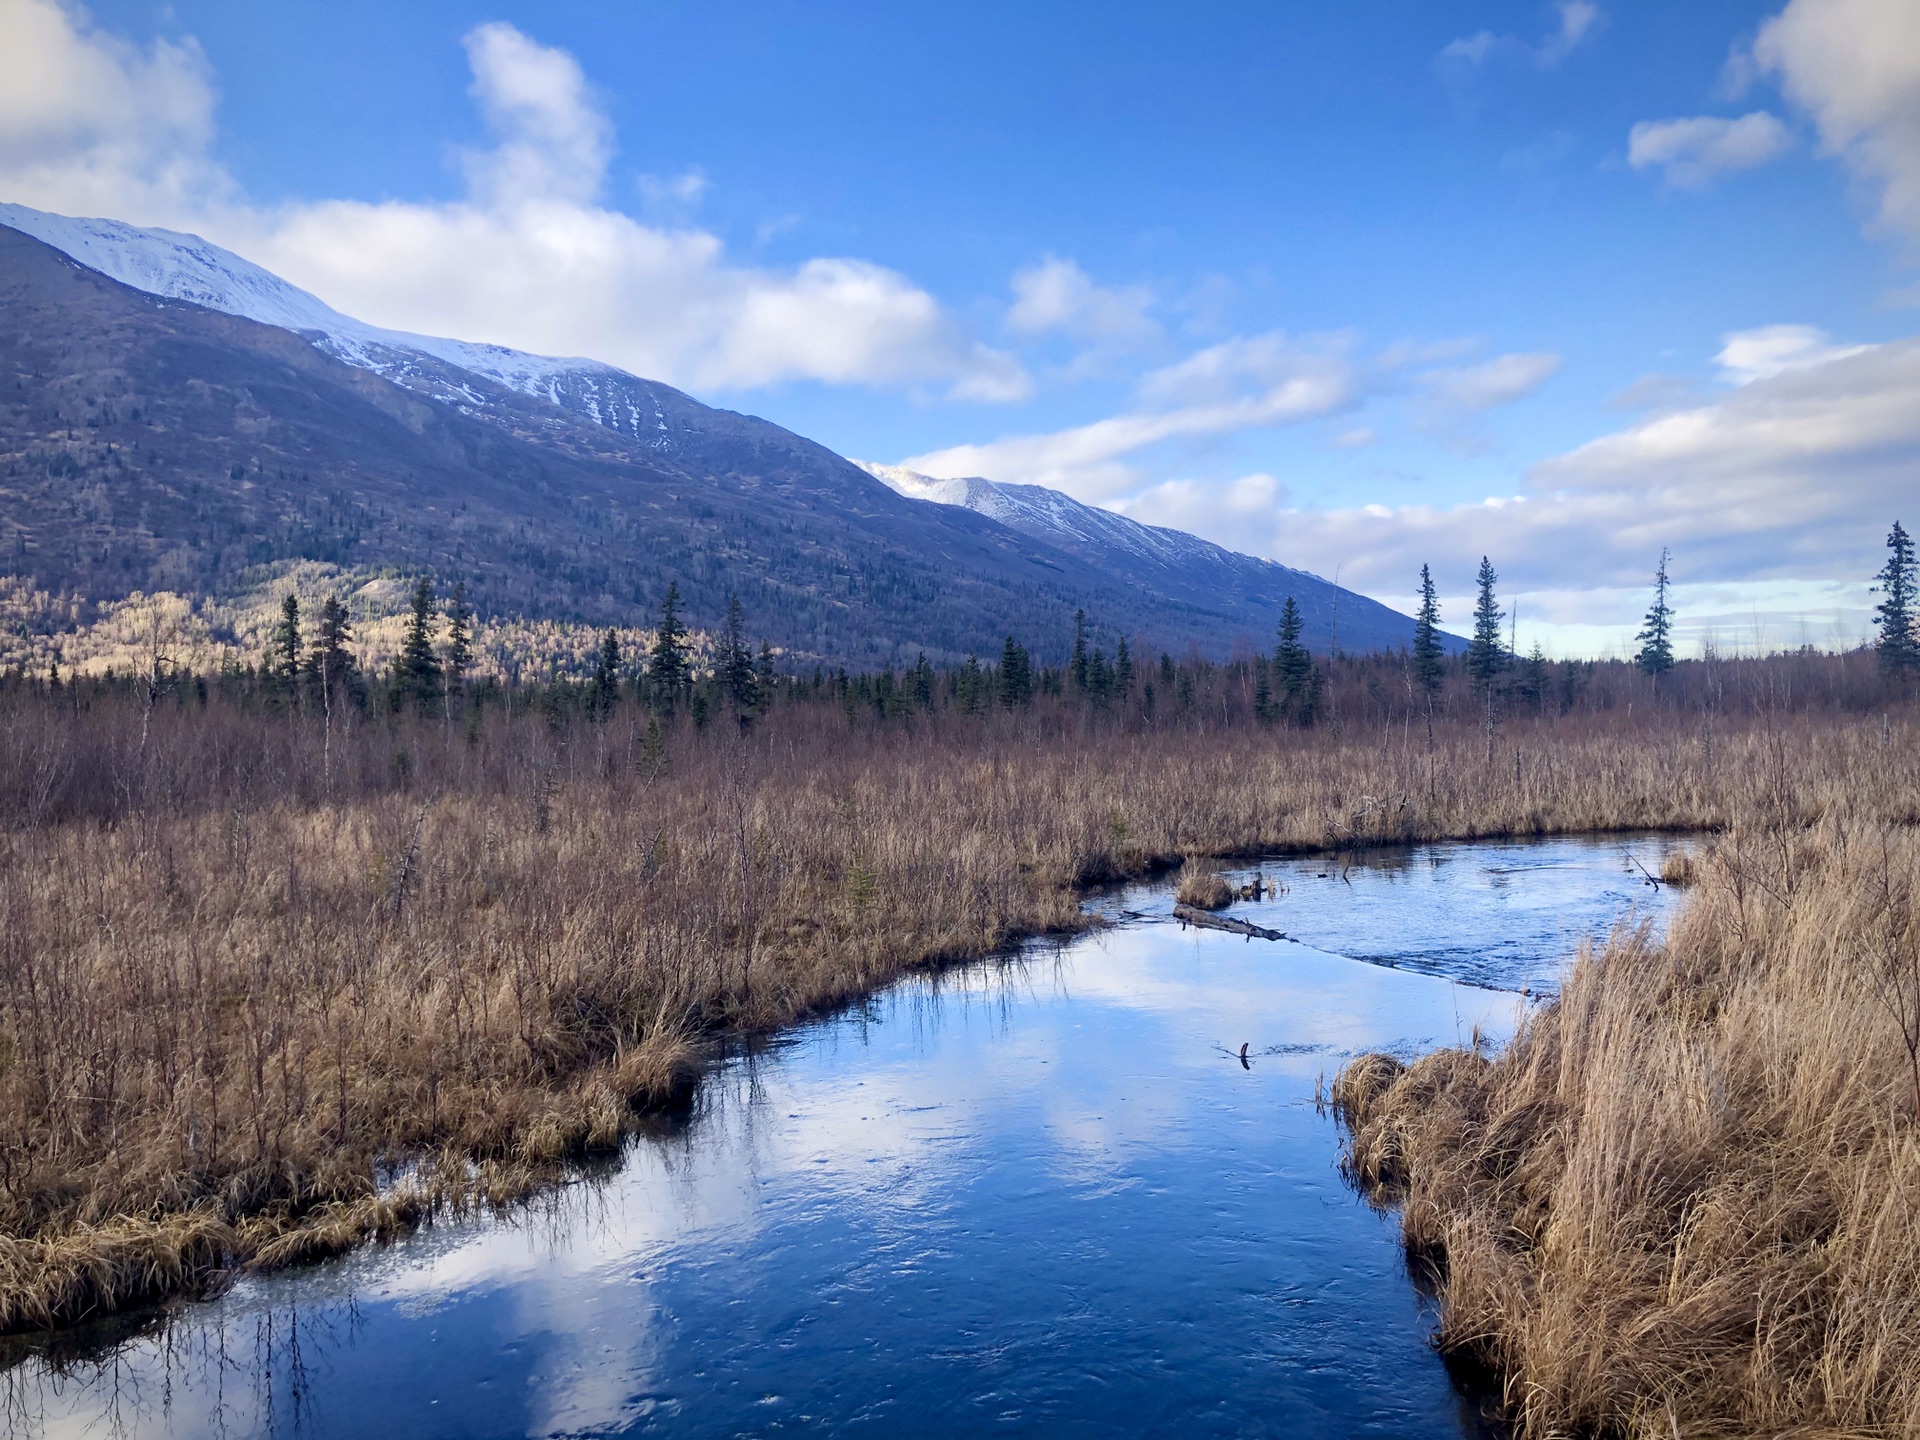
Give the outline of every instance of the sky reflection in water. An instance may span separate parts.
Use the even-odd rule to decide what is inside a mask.
[[[1338,1180],[1336,1130],[1313,1106],[1316,1081],[1357,1049],[1418,1050],[1511,1031],[1523,986],[1540,991],[1581,938],[1602,935],[1634,904],[1650,919],[1665,907],[1623,858],[1628,847],[1655,873],[1666,841],[1565,841],[1432,847],[1350,868],[1316,859],[1263,866],[1287,893],[1235,911],[1315,943],[1277,944],[1173,927],[1165,888],[1138,887],[1101,898],[1099,908],[1149,917],[1054,950],[902,984],[852,1011],[729,1058],[702,1087],[690,1118],[634,1143],[623,1165],[554,1195],[515,1221],[438,1227],[396,1247],[239,1285],[223,1298],[149,1318],[142,1333],[77,1359],[30,1358],[0,1376],[9,1431],[25,1434],[406,1436],[990,1432],[1461,1436],[1474,1422],[1423,1339],[1430,1322],[1403,1269],[1392,1219],[1373,1213]]]

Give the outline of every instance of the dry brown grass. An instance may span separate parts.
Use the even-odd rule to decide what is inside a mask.
[[[1190,863],[1182,868],[1178,881],[1176,897],[1179,903],[1204,910],[1215,911],[1227,908],[1235,898],[1235,890],[1225,877],[1205,866]]]
[[[1332,1099],[1352,1129],[1347,1165],[1357,1181],[1402,1204],[1408,1253],[1433,1274],[1445,1309],[1437,1343],[1496,1382],[1522,1435],[1740,1436],[1764,1434],[1909,1435],[1920,1433],[1920,940],[1920,835],[1862,814],[1881,779],[1863,767],[1853,798],[1801,826],[1756,809],[1698,863],[1697,883],[1664,945],[1627,933],[1574,964],[1558,1002],[1536,1013],[1498,1058],[1445,1050],[1406,1067],[1379,1055],[1356,1060],[1339,1078]]]
[[[197,1284],[237,1265],[284,1263],[392,1232],[443,1206],[509,1202],[585,1155],[617,1146],[639,1111],[686,1087],[707,1036],[779,1025],[869,992],[910,968],[988,954],[1030,934],[1083,927],[1082,886],[1157,870],[1177,855],[1238,855],[1476,835],[1727,825],[1759,802],[1796,824],[1860,806],[1856,776],[1872,765],[1881,819],[1910,819],[1920,775],[1907,723],[1828,716],[1724,724],[1706,740],[1685,716],[1628,733],[1584,721],[1516,727],[1492,753],[1478,728],[1442,726],[1431,754],[1399,728],[1340,736],[1189,724],[1177,730],[1081,730],[1038,715],[946,716],[875,729],[826,707],[772,715],[747,735],[729,725],[670,730],[664,769],[642,747],[643,715],[584,725],[490,711],[482,726],[348,717],[344,726],[209,709],[71,713],[38,702],[14,707],[0,739],[0,1214],[0,1326],[48,1325]]]
[[[1663,858],[1659,877],[1662,882],[1678,889],[1688,888],[1698,880],[1701,867],[1701,856],[1689,848],[1675,848]]]

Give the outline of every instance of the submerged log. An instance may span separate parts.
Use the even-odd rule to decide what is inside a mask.
[[[1284,932],[1257,925],[1245,920],[1218,916],[1185,904],[1176,904],[1173,914],[1180,923],[1245,935],[1249,937],[1276,941],[1290,939]]]

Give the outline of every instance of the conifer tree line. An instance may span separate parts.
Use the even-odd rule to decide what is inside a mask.
[[[1517,654],[1491,557],[1482,556],[1477,572],[1471,632],[1461,653],[1450,656],[1432,567],[1421,566],[1411,643],[1404,651],[1370,657],[1315,657],[1303,638],[1304,619],[1294,596],[1284,598],[1271,649],[1221,665],[1197,657],[1140,657],[1130,635],[1099,644],[1086,611],[1073,612],[1066,663],[1040,665],[1018,635],[1007,633],[997,655],[938,670],[922,652],[904,669],[779,671],[770,644],[749,639],[747,617],[736,595],[697,663],[677,584],[668,585],[649,644],[625,644],[617,630],[604,631],[588,673],[528,681],[476,677],[475,614],[462,581],[442,600],[431,577],[419,577],[411,588],[402,643],[385,673],[371,672],[357,659],[347,605],[332,594],[304,613],[297,595],[285,595],[258,668],[230,667],[217,678],[229,693],[253,694],[296,715],[333,716],[338,708],[439,717],[467,714],[470,734],[482,707],[523,690],[556,719],[569,710],[603,719],[624,703],[641,704],[663,721],[683,712],[699,727],[720,715],[747,727],[778,702],[828,702],[848,714],[886,720],[951,708],[963,714],[1019,712],[1047,699],[1097,713],[1124,710],[1150,721],[1220,704],[1223,683],[1241,687],[1243,712],[1259,723],[1302,729],[1340,720],[1335,671],[1351,680],[1364,670],[1375,708],[1387,706],[1381,666],[1395,671],[1405,713],[1432,721],[1457,676],[1482,724],[1570,704],[1598,662],[1548,660],[1539,644]],[[1875,657],[1881,673],[1902,683],[1920,673],[1920,583],[1913,540],[1897,521],[1886,538],[1887,559],[1875,577]],[[1661,549],[1652,578],[1652,597],[1628,665],[1663,687],[1677,671],[1670,551]],[[153,690],[184,685],[204,693],[209,677],[172,671],[164,686],[157,668],[141,681]],[[62,687],[57,658],[40,683]]]

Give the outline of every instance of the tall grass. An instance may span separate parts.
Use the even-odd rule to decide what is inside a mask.
[[[987,954],[1026,935],[1084,927],[1082,887],[1171,865],[1179,857],[1390,843],[1436,837],[1654,827],[1726,828],[1761,804],[1796,826],[1840,814],[1912,823],[1920,773],[1905,715],[1759,711],[1706,726],[1682,709],[1545,716],[1500,731],[1441,721],[1431,746],[1406,723],[1282,731],[1200,703],[1177,725],[1067,707],[878,719],[832,699],[777,707],[751,726],[671,720],[661,733],[631,704],[591,722],[510,693],[465,716],[319,715],[228,703],[14,686],[0,701],[0,1328],[52,1325],[195,1285],[232,1265],[284,1263],[391,1233],[442,1207],[509,1202],[586,1153],[617,1146],[636,1113],[688,1085],[706,1036],[778,1025],[869,991],[910,968]]]
[[[1445,1050],[1405,1067],[1383,1055],[1354,1061],[1333,1094],[1352,1132],[1347,1164],[1380,1198],[1400,1201],[1409,1255],[1434,1278],[1445,1311],[1437,1339],[1443,1350],[1496,1386],[1521,1435],[1736,1436],[1763,1434],[1911,1435],[1920,1430],[1920,890],[1920,841],[1909,815],[1876,815],[1882,766],[1863,752],[1846,788],[1814,816],[1753,806],[1703,858],[1664,943],[1628,932],[1574,963],[1557,1002],[1536,1013],[1499,1057]]]

